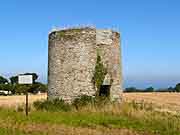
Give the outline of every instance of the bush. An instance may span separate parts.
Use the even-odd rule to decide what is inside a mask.
[[[73,101],[71,105],[69,104],[64,102],[64,100],[60,99],[49,100],[41,101],[37,101],[33,103],[33,107],[34,106],[36,110],[53,111],[66,111],[64,112],[70,111],[73,109],[71,108],[76,108],[77,110],[81,109],[86,106],[91,105],[93,105],[95,107],[104,107],[102,106],[108,103],[109,103],[109,99],[106,97],[94,97],[85,95],[81,95],[83,96],[80,96]]]
[[[94,98],[94,105],[98,106],[97,107],[106,105],[106,104],[110,103],[110,101],[109,97],[103,96],[98,96]]]
[[[89,105],[93,105],[94,107],[98,107],[102,106],[101,107],[106,104],[109,103],[109,98],[108,98],[104,96],[105,97],[101,96],[103,97],[99,96],[93,97],[91,96],[83,95],[77,98],[73,101],[72,105],[75,106],[75,107],[77,110],[85,106]]]
[[[92,103],[94,99],[92,96],[83,95],[77,98],[73,101],[72,105],[75,106],[76,109],[80,109],[79,108],[87,105]]]
[[[37,101],[33,103],[34,106],[36,110],[53,111],[69,111],[71,110],[71,106],[67,103],[66,103],[61,99],[55,99],[53,100],[38,101]]]

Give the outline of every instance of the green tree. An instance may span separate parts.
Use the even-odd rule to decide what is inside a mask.
[[[166,90],[169,92],[175,92],[175,88],[171,87],[170,87]]]
[[[0,84],[4,84],[8,83],[8,80],[5,78],[1,76],[0,77]]]
[[[154,88],[153,87],[149,87],[145,89],[145,92],[154,92]]]
[[[180,92],[180,83],[178,83],[175,87],[175,91],[178,92]]]
[[[130,88],[126,88],[124,92],[137,92],[137,91],[136,87],[128,87]]]
[[[10,80],[11,84],[18,84],[18,76],[14,76],[10,77]]]
[[[39,82],[35,82],[35,83],[31,85],[30,89],[28,91],[35,94],[39,92],[47,92],[47,85]]]
[[[28,91],[30,88],[30,86],[28,85],[16,84],[15,87],[15,93],[18,94],[25,94],[27,90]]]

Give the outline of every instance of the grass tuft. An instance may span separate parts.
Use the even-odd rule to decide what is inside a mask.
[[[33,104],[36,110],[51,111],[70,111],[71,109],[70,105],[69,104],[64,102],[63,100],[59,99],[56,99],[52,100],[38,101],[34,102],[34,104]]]

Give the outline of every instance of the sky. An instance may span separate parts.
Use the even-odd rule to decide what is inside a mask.
[[[121,33],[122,61],[123,67],[124,87],[134,86],[140,88],[144,88],[152,86],[156,88],[163,88],[173,86],[180,81],[180,30],[180,0],[1,0],[0,3],[0,75],[7,77],[21,73],[28,72],[36,72],[39,76],[39,81],[46,82],[47,80],[48,42],[48,33],[52,28],[61,27],[65,27],[81,25],[93,25],[99,28],[109,28],[117,30]]]

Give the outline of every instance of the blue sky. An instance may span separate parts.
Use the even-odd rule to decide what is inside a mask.
[[[180,48],[180,0],[99,0],[22,0],[1,0],[0,5],[0,75],[3,75],[7,77],[20,73],[27,72],[38,72],[41,81],[46,82],[47,76],[47,62],[48,32],[54,27],[70,26],[80,24],[93,24],[100,28],[116,28],[121,32],[122,44],[123,68],[124,81],[125,87],[131,86],[142,87],[152,86],[157,88],[173,86],[180,81],[180,64],[179,60],[180,56],[179,52]]]

